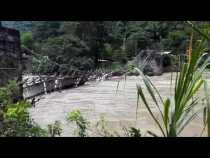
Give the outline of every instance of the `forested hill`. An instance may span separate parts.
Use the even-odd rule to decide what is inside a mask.
[[[192,27],[187,22],[181,21],[3,21],[2,25],[10,28],[14,28],[21,31],[21,39],[22,45],[37,53],[33,61],[34,71],[35,73],[44,74],[53,74],[57,72],[64,74],[71,73],[76,70],[88,71],[99,67],[101,59],[121,63],[119,64],[124,65],[129,61],[133,60],[141,50],[148,49],[158,51],[169,51],[175,54],[181,54],[186,53],[192,31]],[[210,25],[210,22],[201,22],[197,21],[192,23],[200,28],[204,28]],[[112,66],[116,68],[116,65]]]
[[[32,21],[2,21],[2,25],[9,28],[13,28],[18,30],[22,32],[31,31],[32,27]]]

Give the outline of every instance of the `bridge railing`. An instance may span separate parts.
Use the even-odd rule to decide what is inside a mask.
[[[37,82],[36,82],[29,84],[24,84],[23,89],[23,95],[25,99],[29,99],[35,97],[39,95],[46,94],[54,91],[58,91],[63,89],[72,87],[76,87],[83,84],[87,81],[87,79],[86,75],[81,75],[83,76],[75,76],[57,77],[59,78],[53,77],[49,77],[41,79]]]

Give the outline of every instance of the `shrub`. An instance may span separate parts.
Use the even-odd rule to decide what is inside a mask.
[[[140,129],[139,129],[133,127],[128,128],[130,129],[124,128],[125,132],[125,136],[130,137],[142,137]]]
[[[48,56],[40,56],[38,57],[33,57],[32,62],[32,73],[35,74],[50,74],[54,72],[56,65],[56,64],[51,61]]]
[[[20,88],[18,84],[17,85],[16,81],[10,80],[9,82],[8,80],[8,83],[5,87],[1,87],[0,90],[0,105],[2,106],[6,106],[4,105],[10,104],[18,100],[20,95],[20,91],[19,87]]]
[[[22,102],[14,103],[16,104],[6,105],[8,106],[5,111],[4,113],[4,117],[3,126],[1,129],[1,136],[18,137],[36,137],[45,136],[47,132],[42,129],[36,124],[34,122],[30,117],[28,112],[28,108],[31,106],[29,102],[25,101],[20,101]]]
[[[55,121],[55,123],[53,124],[48,125],[48,134],[51,138],[52,137],[60,136],[62,132],[61,123],[59,121]]]
[[[74,110],[76,111],[73,111],[69,113],[68,112],[67,119],[69,122],[75,122],[77,126],[78,134],[79,137],[86,137],[87,135],[87,127],[89,123],[88,122],[82,115],[80,111],[78,110]]]
[[[46,131],[40,128],[30,117],[28,110],[31,106],[31,105],[32,104],[25,100],[16,102],[16,100],[14,100],[14,97],[17,93],[18,88],[17,84],[14,83],[16,82],[11,81],[7,86],[0,89],[0,100],[1,104],[0,109],[0,136],[5,137],[33,137],[46,136]]]
[[[102,115],[100,119],[96,124],[96,130],[98,135],[105,137],[114,137],[113,131],[112,133],[111,131],[108,127],[108,123],[107,122],[103,116]]]
[[[30,32],[25,32],[21,34],[21,41],[22,45],[23,45],[28,48],[31,48],[33,45],[33,40],[32,33]]]

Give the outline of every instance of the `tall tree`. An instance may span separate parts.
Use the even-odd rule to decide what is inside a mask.
[[[76,30],[76,35],[78,35],[78,37],[84,41],[89,45],[91,54],[94,58],[95,65],[97,68],[98,64],[98,61],[101,56],[101,54],[103,51],[103,47],[107,37],[108,37],[108,33],[106,29],[105,24],[103,21],[100,21],[96,22],[80,22]]]
[[[33,27],[32,31],[33,33],[33,37],[37,42],[41,42],[51,37],[55,37],[61,34],[60,30],[61,22],[55,21],[43,21],[39,22],[33,22]]]

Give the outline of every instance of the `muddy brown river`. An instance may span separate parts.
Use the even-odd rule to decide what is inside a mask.
[[[131,76],[126,79],[127,80],[114,78],[116,79],[107,81],[95,82],[88,82],[83,86],[76,88],[64,90],[60,92],[53,92],[53,93],[41,96],[41,100],[37,104],[35,108],[30,109],[30,113],[32,117],[41,127],[46,128],[48,124],[51,124],[56,121],[61,121],[63,130],[62,136],[67,137],[75,136],[74,129],[75,131],[75,125],[71,124],[66,121],[66,117],[68,113],[74,110],[80,110],[84,116],[90,123],[92,130],[88,132],[90,136],[99,136],[97,132],[95,132],[95,124],[103,117],[107,123],[107,127],[110,131],[114,132],[116,131],[119,135],[124,136],[122,128],[132,126],[141,129],[143,136],[148,136],[146,133],[147,130],[153,131],[153,132],[158,134],[160,133],[149,115],[144,105],[140,103],[136,118],[137,94],[136,85],[137,83],[142,84],[141,78],[137,77]],[[171,74],[167,73],[161,76],[151,77],[152,82],[156,85],[162,96],[166,97],[170,95],[171,91],[170,86],[170,80]],[[200,136],[202,129],[202,117],[198,115],[183,132],[180,136]],[[150,105],[158,117],[158,113],[150,98]],[[118,89],[117,90],[118,81],[120,80]],[[201,97],[204,92],[200,92]]]

